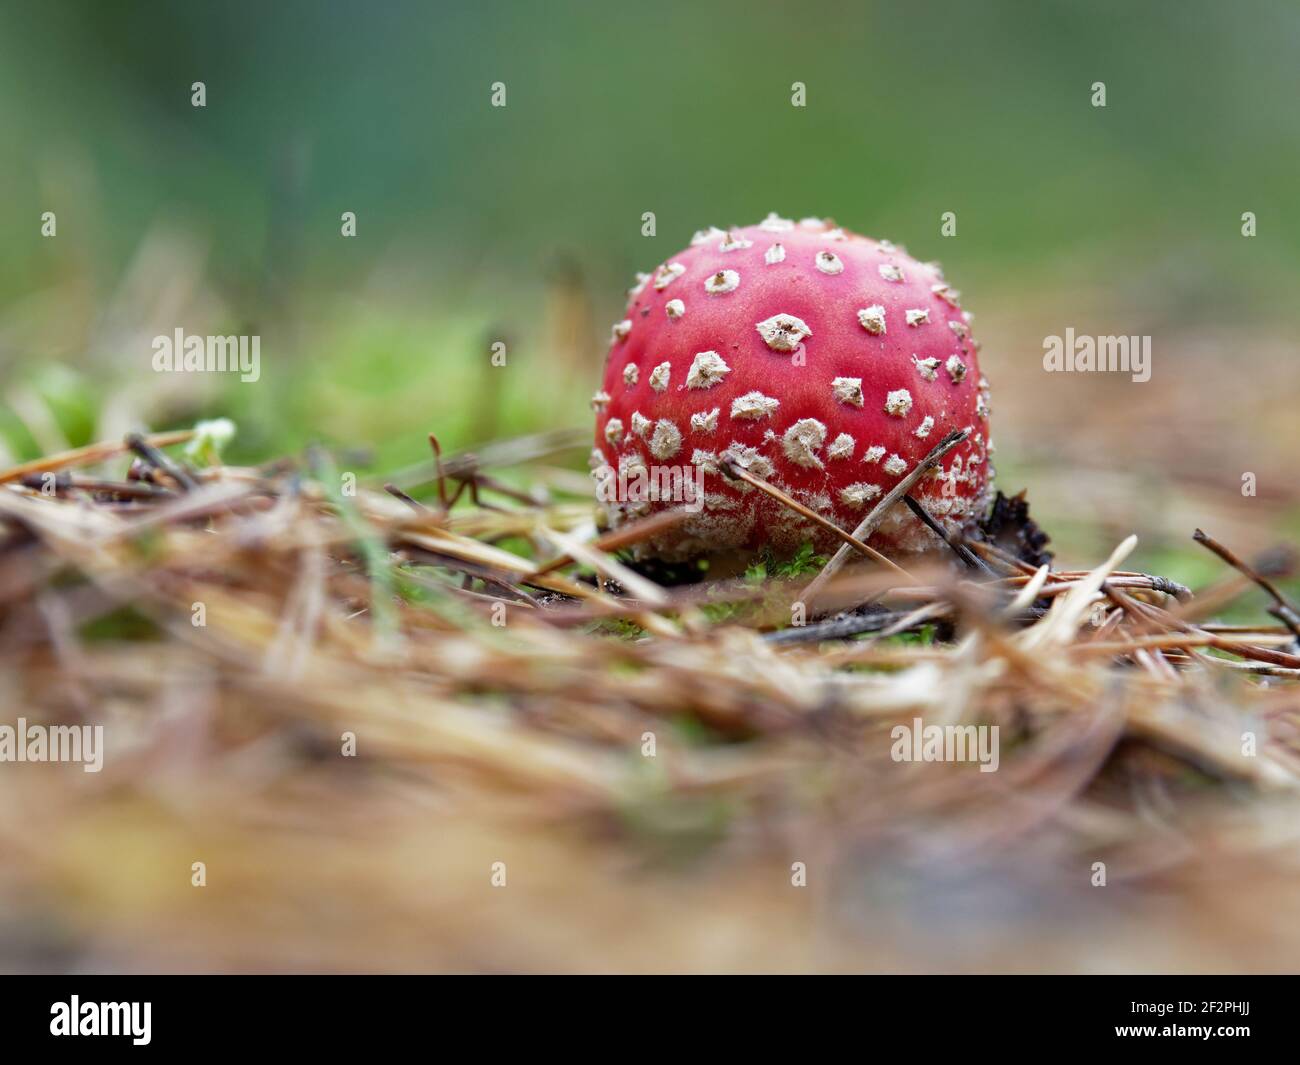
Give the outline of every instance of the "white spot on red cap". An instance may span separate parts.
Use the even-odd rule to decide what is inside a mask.
[[[843,229],[837,227],[830,230],[826,233],[826,239],[837,241],[842,241],[848,239]]]
[[[717,460],[716,452],[708,450],[696,449],[692,451],[691,464],[699,467],[708,473],[718,473]]]
[[[843,503],[853,508],[861,508],[868,502],[881,494],[881,488],[874,484],[858,482],[847,486],[840,491],[840,498]]]
[[[798,348],[803,339],[812,335],[812,331],[805,322],[796,316],[780,313],[756,324],[756,329],[770,349],[785,352],[793,352]]]
[[[949,286],[945,283],[940,282],[932,285],[931,290],[933,293],[953,307],[959,307],[960,293]]]
[[[781,440],[783,450],[787,458],[796,465],[808,468],[823,468],[823,464],[816,454],[824,442],[827,434],[826,425],[814,418],[804,418],[798,420],[785,431]]]
[[[604,432],[606,440],[612,444],[616,444],[622,439],[624,431],[624,424],[620,418],[612,417],[607,421]]]
[[[637,272],[635,276],[636,280],[635,284],[628,290],[627,294],[630,300],[640,295],[651,278],[650,274]]]
[[[858,310],[858,319],[862,327],[868,332],[874,335],[884,335],[887,331],[885,315],[885,308],[881,305],[877,304]]]
[[[668,419],[661,419],[656,422],[653,435],[649,443],[650,451],[655,458],[662,460],[670,459],[679,451],[682,440],[681,433],[673,422]]]
[[[706,389],[722,381],[726,374],[731,372],[730,368],[720,356],[714,351],[696,353],[685,382],[688,388],[697,389]]]
[[[748,420],[757,420],[771,415],[779,406],[779,400],[765,395],[758,391],[752,391],[734,399],[731,406],[730,415],[733,419]]]
[[[633,433],[644,439],[645,435],[649,430],[651,425],[650,421],[638,411],[634,411],[631,416],[631,426]]]
[[[675,319],[682,317],[686,311],[685,303],[680,299],[668,300],[665,306],[665,313],[668,318]]]
[[[827,223],[823,219],[812,217],[807,217],[800,220],[798,224],[801,228],[812,229],[821,229],[826,228]]]
[[[849,433],[840,433],[827,448],[827,455],[829,459],[836,460],[850,459],[857,443]]]
[[[842,403],[858,407],[863,407],[864,403],[861,378],[845,377],[835,377],[832,382],[832,389],[835,399]]]
[[[716,430],[721,408],[714,407],[711,411],[692,413],[690,425],[693,431],[711,433]]]
[[[740,274],[733,270],[721,270],[710,276],[704,283],[705,290],[711,294],[724,294],[734,291],[740,284]]]
[[[792,494],[806,504],[810,509],[823,512],[833,511],[833,504],[830,496],[823,492],[796,489]]]
[[[922,439],[926,438],[931,431],[934,425],[934,418],[927,415],[919,426],[914,431],[914,435]]]
[[[754,243],[750,240],[739,237],[735,232],[726,234],[718,246],[718,250],[722,252],[728,252],[747,249]]]
[[[895,476],[899,476],[905,473],[908,468],[908,463],[896,454],[891,454],[888,459],[884,462],[883,467],[884,471],[889,474]]]
[[[918,372],[922,377],[928,381],[935,381],[937,377],[937,373],[940,363],[937,358],[931,357],[921,360],[915,353],[911,357]]]
[[[879,249],[888,253],[892,253],[898,250],[897,246],[894,243],[887,239],[882,239],[877,242]]]
[[[782,262],[786,257],[785,247],[779,242],[771,245],[766,251],[764,255],[766,265],[773,265]]]
[[[684,266],[675,262],[670,262],[662,265],[655,274],[653,283],[656,290],[662,290],[687,271]]]
[[[611,336],[611,342],[615,342],[625,340],[632,328],[632,322],[626,319],[617,323],[612,327]]]
[[[913,327],[928,323],[929,319],[929,312],[925,309],[908,309],[905,313],[906,322],[908,326]]]
[[[729,461],[761,478],[767,479],[773,475],[773,469],[769,460],[760,453],[758,449],[733,442],[720,454],[720,459]],[[751,486],[742,483],[739,487],[741,491],[751,490]]]
[[[887,394],[884,406],[885,413],[893,416],[902,417],[909,413],[913,404],[912,396],[907,389],[897,389]]]
[[[823,250],[818,252],[815,258],[816,268],[822,273],[834,276],[843,272],[844,266],[840,258],[832,252]]]
[[[891,282],[904,282],[904,275],[900,267],[894,264],[885,263],[879,265],[878,270],[881,277],[885,280]]]
[[[960,383],[965,377],[967,373],[967,368],[964,362],[956,355],[951,355],[945,364],[945,368],[954,383]]]
[[[877,463],[884,457],[886,450],[883,446],[877,445],[873,445],[868,448],[863,456],[863,462],[870,463]]]
[[[718,237],[726,237],[726,232],[716,227],[711,226],[706,229],[700,230],[695,233],[691,240],[691,245],[696,246],[709,241]]]
[[[637,383],[639,374],[638,367],[631,362],[624,366],[623,377],[625,385],[632,386]]]
[[[606,392],[602,391],[598,391],[592,395],[590,403],[593,410],[598,412],[603,410],[607,406],[610,401],[610,395]]]
[[[782,232],[794,229],[794,221],[780,217],[771,211],[759,225],[759,228],[769,232]]]
[[[965,339],[969,334],[969,329],[964,322],[956,321],[948,321],[949,327],[957,337]]]
[[[649,377],[649,384],[652,389],[657,392],[662,392],[666,390],[669,384],[671,371],[670,363],[666,361],[654,367]]]

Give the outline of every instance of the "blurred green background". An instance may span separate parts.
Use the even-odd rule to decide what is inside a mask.
[[[1172,482],[1239,504],[1241,471],[1258,473],[1260,506],[1240,524],[1271,528],[1293,513],[1297,329],[1300,5],[1293,2],[1068,2],[542,3],[60,3],[0,3],[0,444],[12,459],[145,425],[162,429],[225,413],[240,423],[233,458],[263,459],[319,441],[369,450],[374,471],[423,459],[431,429],[449,449],[532,429],[585,425],[607,333],[632,278],[681,248],[697,228],[816,213],[941,261],[973,310],[994,392],[998,465],[1006,488],[1023,487],[1068,530],[1073,511],[1093,529],[1081,548],[1139,526],[1160,539]],[[1087,382],[1042,373],[1042,337],[1065,329],[1154,336],[1153,382]],[[263,379],[256,385],[150,372],[150,338],[182,326],[189,333],[259,333]],[[57,212],[57,238],[40,236],[41,212]],[[357,213],[358,236],[340,236],[341,212]],[[507,367],[490,366],[492,341],[508,344]],[[939,236],[943,211],[957,213],[957,236]],[[1258,237],[1241,236],[1242,212],[1257,214]],[[207,108],[191,107],[192,82],[206,83]],[[807,84],[807,107],[791,106],[792,82]],[[658,236],[640,235],[644,211],[656,212]],[[496,81],[507,85],[507,107],[489,106]],[[1091,106],[1095,81],[1106,83],[1107,107]],[[1060,466],[1080,471],[1062,491]]]

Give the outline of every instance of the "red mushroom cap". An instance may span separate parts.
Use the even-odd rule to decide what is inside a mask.
[[[659,538],[641,545],[642,553],[673,559],[737,548],[769,546],[780,554],[811,540],[821,551],[838,545],[832,535],[750,485],[725,477],[717,465],[722,457],[773,484],[848,531],[954,427],[970,432],[911,493],[950,531],[981,515],[989,492],[988,387],[980,372],[969,320],[937,264],[918,262],[887,241],[875,241],[812,218],[796,223],[772,216],[755,227],[700,231],[686,249],[637,281],[624,319],[615,325],[602,389],[592,398],[598,416],[593,466],[624,472],[668,466],[698,466],[704,470],[704,508]],[[905,507],[896,506],[870,539],[873,546],[895,554],[928,550],[938,541]],[[681,502],[643,499],[602,503],[611,527]]]

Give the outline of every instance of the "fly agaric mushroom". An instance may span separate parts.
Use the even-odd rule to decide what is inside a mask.
[[[728,550],[767,546],[784,554],[811,540],[820,551],[839,545],[834,535],[746,482],[726,476],[727,466],[743,468],[849,532],[953,428],[969,435],[909,492],[949,532],[983,515],[990,487],[987,383],[981,375],[969,319],[936,263],[919,263],[890,242],[872,240],[814,218],[795,223],[772,215],[755,227],[699,231],[688,248],[672,257],[630,291],[628,309],[614,329],[603,385],[592,401],[598,415],[593,467],[656,482],[656,468],[696,466],[703,470],[704,508],[638,548],[640,554],[675,560]],[[927,550],[938,540],[905,506],[895,506],[871,536],[872,547],[899,555]],[[682,502],[642,498],[602,502],[611,528]]]

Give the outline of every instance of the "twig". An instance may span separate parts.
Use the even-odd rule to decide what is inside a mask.
[[[198,487],[198,481],[181,465],[174,462],[141,434],[132,432],[124,438],[127,446],[149,464],[165,473],[180,486],[183,492],[191,491]]]
[[[891,560],[853,535],[845,532],[832,522],[802,504],[774,486],[750,473],[729,459],[720,461],[720,467],[730,478],[742,480],[764,492],[774,499],[830,532],[844,542],[841,550],[854,549],[876,562],[889,568],[910,579],[910,574]]]
[[[1121,655],[1128,654],[1139,648],[1188,648],[1198,646],[1212,647],[1245,658],[1291,668],[1300,668],[1300,656],[1274,651],[1204,632],[1168,632],[1134,636],[1119,640],[1077,644],[1068,649],[1071,653],[1087,655],[1100,654]]]
[[[544,456],[590,444],[590,433],[566,429],[529,435],[493,442],[445,457],[439,455],[435,461],[422,463],[401,470],[389,477],[390,481],[408,490],[444,476],[457,477],[477,471],[519,465]]]
[[[890,611],[883,608],[875,608],[873,612],[862,614],[851,614],[811,624],[791,627],[764,634],[763,638],[766,642],[777,645],[787,645],[828,640],[845,639],[865,633],[881,632],[915,612]]]
[[[903,496],[903,501],[916,516],[937,536],[946,544],[967,567],[978,571],[990,578],[996,578],[996,574],[978,557],[971,552],[964,544],[954,541],[917,500],[909,494]]]
[[[486,474],[478,473],[474,478],[480,488],[488,489],[529,507],[535,508],[539,505],[538,499],[526,493],[519,491],[495,478],[490,477]]]
[[[968,434],[965,430],[953,430],[947,434],[923,460],[877,503],[854,531],[852,535],[855,540],[866,541],[895,504],[901,500],[946,454],[966,439]],[[828,582],[846,562],[849,556],[849,546],[842,545],[807,587],[804,593],[804,601],[810,606]]]
[[[603,552],[609,553],[652,537],[675,526],[689,516],[689,512],[681,508],[657,513],[646,518],[620,527],[593,541],[591,546]],[[534,576],[544,575],[571,564],[574,560],[567,554],[562,554],[538,567],[534,572]]]
[[[967,547],[986,561],[994,564],[1004,570],[1004,576],[1022,575],[1027,579],[1033,577],[1036,571],[1035,567],[1005,552],[995,544],[986,541],[972,540],[967,543]]]
[[[442,455],[440,443],[432,432],[427,437],[434,455],[435,481],[439,502],[444,513],[450,508],[447,497],[445,483],[445,477],[442,465]]]
[[[21,463],[0,472],[0,483],[13,482],[30,474],[53,471],[76,466],[97,464],[115,456],[128,449],[127,443],[119,441],[98,443]],[[155,447],[160,448],[187,442],[194,437],[193,429],[154,434],[147,438],[147,442]]]
[[[1300,641],[1300,615],[1273,583],[1253,568],[1228,548],[1197,528],[1193,535],[1193,539],[1217,555],[1229,565],[1236,569],[1263,589],[1274,601],[1274,605],[1268,612],[1285,623]]]
[[[413,498],[395,485],[387,482],[384,486],[384,490],[394,497],[405,503],[418,513],[422,515],[427,515],[432,512],[423,504]]]
[[[576,538],[550,528],[544,528],[540,534],[555,543],[582,564],[588,566],[606,578],[612,578],[620,583],[629,597],[652,606],[665,606],[670,601],[666,591],[653,582],[632,571],[608,554],[580,541]]]

